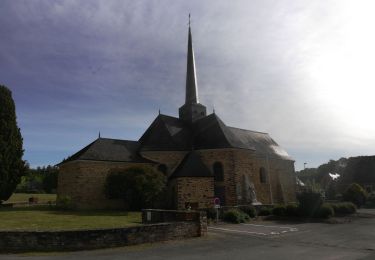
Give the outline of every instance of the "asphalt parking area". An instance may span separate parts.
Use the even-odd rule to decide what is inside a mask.
[[[298,232],[299,228],[295,226],[291,225],[277,224],[278,225],[272,224],[263,224],[256,223],[252,224],[248,223],[241,224],[218,224],[208,227],[208,230],[212,232],[222,232],[235,233],[247,235],[260,236],[278,236],[289,233]]]

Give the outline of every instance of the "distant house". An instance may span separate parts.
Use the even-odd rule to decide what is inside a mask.
[[[268,134],[264,133],[227,126],[215,113],[207,115],[206,107],[199,102],[191,30],[189,25],[188,40],[187,67],[185,102],[179,109],[179,117],[175,117],[159,114],[138,141],[134,141],[99,138],[60,164],[60,171],[58,182],[58,197],[70,196],[72,205],[78,208],[113,208],[121,206],[121,202],[107,199],[104,194],[104,183],[110,170],[116,168],[125,168],[136,165],[149,165],[158,169],[161,174],[166,174],[168,178],[169,200],[165,202],[167,208],[183,209],[189,206],[193,208],[207,208],[212,207],[214,198],[219,198],[222,205],[230,206],[257,203],[269,204],[295,201],[295,192],[296,180],[294,174],[294,160]]]

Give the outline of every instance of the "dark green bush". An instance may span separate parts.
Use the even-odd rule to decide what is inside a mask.
[[[320,208],[317,211],[315,215],[315,217],[322,218],[329,218],[333,216],[334,216],[334,211],[331,205],[326,203],[324,204],[322,204]]]
[[[214,208],[210,208],[206,209],[207,218],[210,219],[216,219],[216,211],[218,211]]]
[[[258,216],[268,216],[272,214],[272,208],[267,207],[264,207],[260,208],[258,212]]]
[[[354,203],[350,202],[341,202],[339,203],[332,203],[330,204],[332,207],[336,215],[337,214],[352,214],[356,212],[356,206]]]
[[[343,196],[344,201],[348,201],[353,203],[358,207],[360,207],[365,204],[368,194],[359,184],[355,183],[354,183],[350,185],[344,193]]]
[[[297,205],[295,204],[288,204],[286,207],[286,216],[295,217],[295,216],[299,216],[299,209]]]
[[[276,216],[285,216],[286,214],[286,209],[285,205],[276,205],[272,210],[272,214]]]
[[[158,204],[161,205],[165,197],[166,185],[166,176],[162,173],[149,166],[133,166],[126,169],[115,169],[110,172],[106,179],[105,188],[106,197],[110,199],[123,199],[125,209],[138,210],[148,207],[154,207]]]
[[[242,211],[247,214],[250,218],[252,218],[256,217],[257,213],[255,207],[250,205],[245,205],[247,206],[241,206],[239,207],[241,211]]]
[[[318,211],[323,203],[323,200],[321,194],[317,192],[310,191],[306,191],[301,193],[297,194],[297,199],[299,203],[299,212],[301,216],[308,217],[312,217],[317,214]]]
[[[224,221],[232,223],[236,223],[236,224],[245,222],[249,220],[249,216],[245,213],[237,209],[231,209],[227,211],[226,211],[223,216]]]

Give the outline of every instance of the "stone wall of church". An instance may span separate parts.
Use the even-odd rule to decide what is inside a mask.
[[[295,202],[295,188],[294,165],[293,161],[278,159],[270,159],[264,156],[257,154],[253,151],[244,149],[210,149],[198,151],[201,155],[204,162],[212,172],[213,170],[213,164],[218,161],[223,165],[224,175],[224,181],[221,185],[225,185],[225,205],[232,206],[251,203],[251,197],[249,194],[249,183],[253,183],[256,199],[263,204]],[[264,182],[261,181],[260,172],[260,168],[264,168],[266,177]]]
[[[207,208],[212,207],[214,195],[214,186],[212,177],[180,177],[173,180],[174,182],[177,200],[177,209],[185,209],[188,204],[194,209],[197,208]]]
[[[175,169],[183,159],[188,152],[186,151],[142,151],[141,153],[142,157],[146,158],[153,161],[157,162],[160,164],[165,164],[167,167],[167,173],[168,177],[172,174]]]
[[[120,208],[124,205],[121,200],[107,199],[104,192],[104,187],[107,175],[111,169],[125,169],[132,166],[147,165],[142,163],[114,162],[86,161],[71,161],[73,162],[68,162],[60,166],[58,178],[57,200],[64,198],[69,198],[70,207],[78,209],[97,209]]]
[[[225,205],[237,205],[236,190],[236,182],[234,172],[235,166],[234,155],[235,149],[208,149],[206,150],[200,150],[196,151],[201,155],[202,160],[206,165],[213,173],[213,166],[216,162],[220,162],[222,164],[224,173],[224,181],[220,183],[215,184],[219,186],[224,186],[225,192]],[[210,206],[212,208],[212,201]]]

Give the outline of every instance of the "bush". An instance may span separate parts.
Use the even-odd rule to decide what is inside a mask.
[[[343,199],[346,201],[348,201],[353,203],[358,207],[360,207],[365,204],[366,200],[368,196],[367,192],[358,184],[356,183],[354,183],[350,185],[344,193],[343,195]]]
[[[249,216],[245,213],[237,209],[232,209],[227,211],[226,211],[223,216],[224,221],[232,223],[237,223],[235,224],[242,223],[243,223],[249,220]]]
[[[294,217],[295,216],[299,216],[299,209],[297,205],[295,204],[288,204],[286,207],[286,216]]]
[[[218,211],[214,208],[208,208],[207,210],[206,208],[207,219],[216,219],[216,211]]]
[[[57,198],[56,205],[58,209],[67,210],[72,208],[71,197],[67,196],[60,196]]]
[[[326,203],[324,204],[322,204],[320,208],[317,211],[315,215],[315,217],[322,218],[328,218],[334,216],[334,211],[331,205]]]
[[[330,204],[332,207],[336,215],[337,214],[352,214],[356,212],[356,205],[351,202],[343,202],[339,203],[332,203]]]
[[[272,210],[272,214],[276,216],[285,216],[286,214],[286,209],[285,205],[276,205]]]
[[[317,192],[311,191],[306,191],[301,193],[297,194],[297,199],[299,202],[299,212],[302,216],[309,217],[313,217],[318,211],[322,205],[323,204],[323,200],[321,194]]]
[[[248,206],[240,206],[240,210],[247,214],[250,218],[255,218],[257,214],[256,210],[254,206],[246,205]]]
[[[125,209],[135,210],[139,210],[146,207],[152,207],[157,204],[161,204],[162,198],[165,198],[166,178],[164,174],[155,170],[154,168],[143,166],[134,166],[123,170],[117,169],[111,172],[107,177],[105,185],[105,193],[108,199],[122,199],[124,202]]]
[[[258,216],[267,216],[271,215],[272,211],[272,208],[267,207],[263,207],[261,208],[260,208],[258,212]]]

